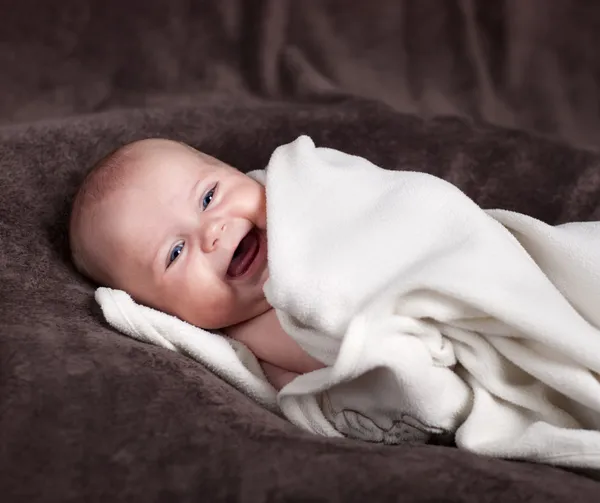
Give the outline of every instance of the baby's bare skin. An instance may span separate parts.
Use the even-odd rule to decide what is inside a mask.
[[[96,280],[110,287],[125,290],[141,303],[176,316],[201,328],[218,329],[245,344],[259,358],[270,381],[278,390],[299,374],[324,366],[307,354],[281,328],[274,311],[265,299],[263,286],[268,277],[266,225],[266,198],[263,186],[231,166],[182,144],[167,140],[153,139],[137,142],[129,147],[128,165],[121,167],[127,174],[122,184],[102,199],[93,202],[71,226],[71,232]]]

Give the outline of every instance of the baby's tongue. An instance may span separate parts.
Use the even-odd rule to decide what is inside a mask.
[[[254,249],[257,243],[253,232],[251,231],[244,237],[238,246],[234,254],[234,256],[227,270],[227,274],[232,277],[236,277],[242,275],[248,268],[254,256]]]

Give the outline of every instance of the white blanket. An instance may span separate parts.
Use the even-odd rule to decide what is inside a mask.
[[[211,371],[268,409],[279,412],[276,398],[277,392],[268,382],[256,358],[246,346],[221,334],[207,331],[194,326],[172,316],[137,303],[124,291],[101,287],[96,290],[95,297],[108,323],[122,333],[140,341],[162,347],[182,354],[204,364]]]
[[[307,351],[329,367],[296,378],[276,396],[282,413],[297,425],[315,433],[332,436],[347,435],[375,442],[397,443],[408,439],[422,440],[438,434],[454,433],[458,447],[482,454],[575,467],[600,469],[600,309],[600,223],[577,223],[553,227],[526,216],[506,211],[484,211],[450,183],[423,173],[385,171],[367,160],[316,146],[305,136],[275,150],[265,173],[254,173],[256,179],[266,179],[270,277],[264,288],[268,301],[274,306],[284,329]],[[110,324],[131,336],[188,353],[261,403],[273,405],[273,391],[251,357],[237,365],[231,344],[217,345],[219,338],[196,329],[166,315],[136,305],[122,293],[100,288],[96,295]]]

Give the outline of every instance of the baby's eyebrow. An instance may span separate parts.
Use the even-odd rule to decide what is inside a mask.
[[[153,276],[156,278],[157,272],[164,272],[166,269],[166,263],[167,257],[162,257],[166,244],[167,237],[165,236],[158,240],[160,244],[158,245],[151,263],[151,268]],[[195,205],[198,191],[199,191],[201,186],[205,179],[205,176],[200,175],[197,181],[191,184],[191,188],[187,197],[188,200]],[[167,255],[171,249],[167,248]]]
[[[188,197],[189,199],[194,201],[195,204],[195,202],[199,188],[199,186],[203,183],[205,178],[204,176],[200,176],[197,182],[192,185],[189,196]]]
[[[167,258],[165,254],[164,255],[164,250],[167,249],[167,255],[171,249],[166,246],[166,237],[164,237],[158,241],[158,245],[155,253],[151,262],[151,266],[152,276],[156,278],[157,273],[164,272],[166,268],[167,262],[166,263]]]
[[[170,243],[172,230],[166,228],[162,228],[155,231],[149,238],[146,247],[149,251],[149,262],[153,277],[158,277],[158,275],[164,273],[167,265],[167,257],[172,247],[175,243]]]

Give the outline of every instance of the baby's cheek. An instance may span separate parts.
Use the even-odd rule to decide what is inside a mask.
[[[220,329],[231,326],[238,323],[244,319],[244,313],[240,308],[236,293],[226,285],[221,284],[220,286],[215,285],[211,290],[206,292],[205,298],[198,303],[197,310],[198,314],[205,320],[205,324],[211,328]]]
[[[220,318],[224,317],[220,310],[220,304],[210,289],[204,288],[199,288],[186,290],[182,289],[174,293],[166,298],[163,303],[166,309],[162,309],[173,314],[184,321],[198,327],[209,330],[219,328]]]
[[[255,224],[258,228],[262,230],[266,230],[266,197],[264,188],[261,185],[258,191],[256,202],[257,201],[256,207],[255,218]]]
[[[267,228],[266,221],[266,213],[261,213],[257,218],[255,223],[256,227],[262,231],[266,232]]]

